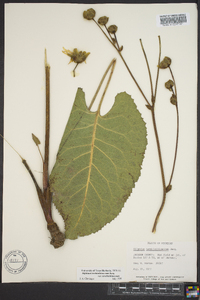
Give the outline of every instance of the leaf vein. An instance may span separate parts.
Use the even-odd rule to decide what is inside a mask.
[[[90,183],[97,195],[101,201],[101,206],[103,201],[102,199],[97,191],[91,181],[90,182]]]
[[[117,168],[114,162],[113,161],[105,152],[95,145],[94,146],[94,147],[104,154],[111,162],[114,166],[117,173]]]
[[[90,153],[90,151],[89,151],[87,152],[86,152],[78,156],[73,158],[67,165],[60,164],[61,167],[67,167],[68,166],[73,162],[81,157]]]
[[[90,167],[88,166],[78,171],[69,181],[69,183],[63,188],[65,189],[69,186],[72,180],[79,174],[86,169]]]
[[[91,146],[91,144],[85,144],[83,145],[75,146],[67,148],[64,149],[66,150],[61,153],[60,154],[61,157],[66,151],[73,149],[82,147]]]
[[[73,130],[80,130],[88,128],[93,127],[93,124],[89,125],[82,127],[76,128]]]
[[[77,191],[72,195],[69,197],[70,199],[76,195],[78,193],[84,188],[87,186],[85,185]]]
[[[123,151],[117,147],[100,139],[97,138],[95,139],[105,144],[114,148],[118,150],[122,153],[123,153]]]
[[[132,145],[132,144],[129,140],[125,134],[112,130],[105,127],[99,124],[96,124],[105,130],[109,131],[116,134],[123,136],[128,142],[128,143]]]

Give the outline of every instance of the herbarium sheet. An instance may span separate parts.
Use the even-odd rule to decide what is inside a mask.
[[[75,282],[113,282],[144,281],[165,282],[196,281],[196,208],[197,108],[197,8],[195,4],[64,4],[21,4],[5,4],[5,74],[4,131],[1,138],[4,138],[3,191],[3,243],[2,266],[3,282],[27,282],[50,281]]]

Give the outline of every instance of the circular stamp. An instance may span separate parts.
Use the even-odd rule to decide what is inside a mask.
[[[13,274],[18,274],[20,273],[26,268],[28,261],[27,257],[24,252],[23,252],[19,250],[11,250],[4,258],[4,266],[7,271]]]

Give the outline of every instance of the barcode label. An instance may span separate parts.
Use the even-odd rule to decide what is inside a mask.
[[[188,25],[189,25],[190,21],[190,18],[189,13],[181,13],[179,14],[172,14],[162,15],[158,15],[157,14],[156,21],[158,27],[169,26]]]

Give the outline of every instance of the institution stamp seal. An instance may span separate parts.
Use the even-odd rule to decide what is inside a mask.
[[[28,261],[27,257],[25,253],[19,250],[12,250],[5,256],[4,261],[4,266],[7,271],[13,274],[18,274],[22,272],[26,268]]]

